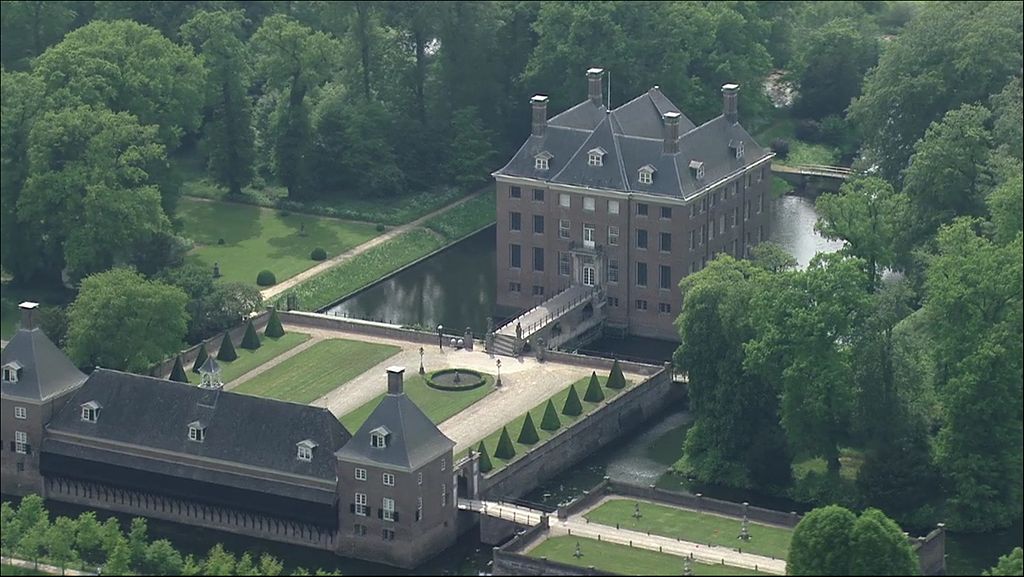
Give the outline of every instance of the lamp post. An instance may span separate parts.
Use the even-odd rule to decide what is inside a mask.
[[[500,369],[501,367],[501,359],[497,359],[496,361],[497,373],[496,388],[500,388],[502,386],[501,379]]]
[[[443,353],[443,326],[444,325],[440,324],[437,327],[437,331],[439,342],[439,348]]]
[[[419,349],[420,360],[419,373],[422,376],[425,372],[423,361],[425,351],[422,345]]]
[[[639,521],[640,518],[642,518],[642,514],[640,510],[639,502],[635,502],[635,508],[632,516],[633,516],[636,521]]]

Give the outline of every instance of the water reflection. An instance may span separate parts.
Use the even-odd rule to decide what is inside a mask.
[[[800,267],[806,267],[817,252],[834,252],[843,247],[842,241],[831,241],[818,234],[813,228],[818,217],[813,200],[797,196],[784,196],[774,201],[770,231],[770,240],[780,245],[796,258]]]

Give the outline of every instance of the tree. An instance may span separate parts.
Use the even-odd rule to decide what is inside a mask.
[[[919,562],[900,526],[878,509],[870,508],[861,513],[853,525],[850,535],[851,541],[849,547],[850,559],[849,574],[874,576],[891,575],[915,575],[919,573]]]
[[[193,555],[190,554],[185,557],[183,564],[182,571],[182,576],[196,576],[202,573],[202,561],[197,561]],[[273,573],[267,573],[267,575],[271,575]]]
[[[212,547],[207,556],[203,566],[203,575],[233,575],[236,564],[236,558],[229,552],[225,551],[221,544],[217,543]]]
[[[477,451],[479,455],[479,469],[480,473],[485,474],[489,472],[494,468],[486,447],[483,441],[481,441],[478,447]]]
[[[541,429],[549,431],[553,431],[558,429],[562,426],[552,399],[549,399],[546,405],[540,426]]]
[[[290,197],[295,198],[305,193],[309,134],[309,120],[305,100],[307,92],[323,83],[337,67],[340,47],[337,41],[322,32],[315,32],[284,15],[276,14],[265,19],[250,41],[250,47],[256,56],[256,69],[258,77],[264,80],[270,88],[287,91],[286,104],[278,116],[276,131],[275,157],[278,177],[288,189]]]
[[[269,338],[281,338],[285,333],[275,306],[271,309],[269,318],[265,330],[264,335]]]
[[[820,216],[814,228],[827,238],[846,241],[841,252],[864,260],[870,288],[875,287],[883,269],[895,266],[897,260],[896,253],[901,247],[905,229],[911,222],[909,200],[906,195],[894,191],[890,184],[878,177],[856,178],[843,184],[838,194],[826,193],[817,198],[816,207]]]
[[[1013,241],[1024,228],[1024,176],[1019,174],[1003,183],[991,192],[986,200],[994,229],[993,237],[996,242],[1002,244],[1007,244]]]
[[[504,460],[510,460],[515,456],[516,452],[509,435],[507,427],[503,427],[495,452],[495,457]]]
[[[3,501],[0,505],[0,539],[0,552],[5,556],[11,556],[12,551],[16,548],[21,536],[21,527],[17,520],[17,513],[8,501]]]
[[[46,546],[50,559],[61,568],[62,574],[68,563],[74,559],[77,553],[74,548],[76,527],[75,521],[65,516],[59,516],[46,532]]]
[[[618,359],[614,359],[612,367],[606,385],[609,389],[623,389],[627,384]]]
[[[138,118],[141,124],[157,126],[163,143],[173,149],[184,134],[192,133],[199,127],[206,76],[203,66],[190,49],[175,44],[150,27],[128,20],[94,21],[70,33],[58,44],[48,49],[33,62],[33,72],[43,80],[50,106],[56,108],[79,104],[128,113]]]
[[[1021,77],[1017,76],[1006,85],[1001,92],[991,97],[990,104],[994,119],[993,126],[993,139],[999,148],[1001,154],[1021,160],[1024,153],[1024,129],[1020,120],[1024,114],[1024,90]]]
[[[48,513],[44,507],[43,499],[38,494],[30,494],[23,498],[19,505],[16,516],[17,521],[23,530],[27,530],[34,527],[42,521],[48,522]]]
[[[240,345],[242,349],[253,350],[258,349],[261,345],[258,335],[254,326],[252,318],[250,318],[247,323],[244,335]]]
[[[106,556],[103,550],[103,529],[96,517],[95,511],[88,511],[80,514],[77,520],[77,529],[75,537],[75,548],[83,561],[91,565],[97,565],[103,562]]]
[[[200,368],[204,365],[206,361],[209,357],[209,353],[207,352],[205,344],[200,344],[198,352],[196,358],[193,364],[192,371],[194,373],[198,373]]]
[[[937,385],[943,409],[942,424],[936,442],[936,464],[943,473],[952,492],[949,501],[951,526],[961,530],[981,531],[1008,525],[1020,517],[1022,509],[1022,391],[1021,383],[1024,330],[1021,319],[1024,236],[1018,234],[1013,242],[1002,246],[976,233],[977,220],[960,219],[940,230],[937,239],[938,255],[932,259],[927,272],[925,306],[937,367]]]
[[[489,131],[484,128],[476,108],[468,107],[454,111],[452,121],[452,135],[449,150],[446,171],[449,180],[462,188],[474,188],[485,182],[490,171],[497,167],[493,166],[495,153],[492,143],[493,137]]]
[[[579,416],[582,412],[582,405],[574,384],[570,386],[568,395],[562,409],[562,414],[569,416]]]
[[[265,553],[259,557],[258,574],[266,576],[281,575],[283,570],[283,564],[277,558]]]
[[[244,552],[235,566],[234,575],[243,576],[248,576],[259,575],[257,569],[250,553],[248,552]]]
[[[989,576],[1015,576],[1024,575],[1024,550],[1020,547],[1015,547],[1009,554],[1000,556],[996,565],[989,570],[982,573],[982,575]]]
[[[519,435],[517,441],[519,444],[532,445],[539,441],[538,433],[531,414],[527,412],[526,417],[524,421]]]
[[[131,553],[127,542],[123,539],[117,541],[107,558],[104,569],[108,575],[125,575],[129,574],[131,566]]]
[[[1019,74],[1022,63],[1022,17],[1018,4],[997,2],[970,2],[943,4],[924,4],[919,13],[882,52],[877,66],[866,75],[861,96],[850,106],[850,116],[865,138],[865,144],[887,180],[897,182],[913,151],[913,146],[925,133],[929,125],[963,104],[981,102],[1000,90],[1009,78]]]
[[[592,372],[592,375],[589,381],[583,400],[588,402],[595,403],[603,401],[605,397],[598,378],[596,372]]]
[[[191,43],[201,55],[207,71],[207,105],[209,113],[204,132],[209,172],[217,183],[227,188],[231,195],[240,195],[243,187],[251,181],[255,154],[251,104],[246,89],[251,79],[251,70],[246,57],[246,48],[242,40],[245,17],[241,11],[197,12],[181,29],[182,37]]]
[[[798,49],[792,71],[798,87],[797,109],[804,115],[820,119],[833,115],[842,115],[853,98],[859,95],[865,72],[876,63],[878,56],[877,31],[851,18],[837,18],[820,26],[807,30],[797,45]]]
[[[19,541],[18,546],[17,553],[21,556],[32,560],[36,567],[38,567],[38,560],[45,550],[49,533],[50,524],[48,519],[44,518],[32,525],[29,525],[27,530]]]
[[[798,264],[797,260],[784,248],[780,245],[771,241],[767,241],[756,244],[751,250],[750,260],[755,266],[770,272],[779,272],[796,268]]]
[[[230,362],[236,360],[238,356],[231,339],[230,332],[225,332],[221,341],[217,356],[217,360],[226,362]]]
[[[34,123],[29,139],[28,174],[17,201],[17,219],[23,234],[32,238],[30,245],[40,247],[39,266],[55,279],[66,266],[73,279],[135,261],[135,249],[160,234],[170,230],[170,224],[164,213],[154,175],[166,164],[164,148],[157,140],[155,126],[140,126],[132,115],[85,107],[75,107],[45,114]]]
[[[188,378],[185,372],[182,362],[181,356],[180,354],[175,357],[175,362],[168,380],[184,383],[188,383]]]
[[[126,542],[125,538],[122,532],[120,524],[116,518],[110,517],[102,524],[102,547],[104,555],[109,559],[113,554],[114,550],[119,543]]]
[[[39,55],[49,46],[60,39],[73,25],[76,15],[76,2],[35,0],[5,2],[3,6],[3,17],[0,22],[0,62],[5,70],[27,69],[32,58]]]
[[[812,510],[803,517],[794,529],[787,559],[786,569],[788,575],[849,575],[852,545],[851,541],[853,529],[857,519],[853,513],[841,506],[830,505]]]
[[[185,308],[187,298],[183,291],[156,281],[147,281],[130,269],[116,268],[109,271],[92,275],[83,280],[78,296],[72,304],[68,314],[69,324],[67,352],[78,366],[102,366],[108,368],[138,372],[146,371],[152,364],[180,350],[186,327],[187,315]]]
[[[148,550],[148,524],[146,519],[141,517],[134,517],[131,522],[129,531],[126,542],[130,553],[131,565],[134,569],[144,567]]]
[[[150,543],[146,549],[144,566],[146,574],[159,575],[177,575],[181,574],[184,564],[181,554],[176,550],[168,540],[164,539],[160,539]]]

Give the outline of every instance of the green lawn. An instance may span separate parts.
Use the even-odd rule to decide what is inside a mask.
[[[245,350],[235,343],[235,349],[238,355],[237,359],[231,362],[217,361],[221,368],[221,375],[223,383],[228,383],[274,358],[308,340],[310,335],[302,333],[290,332],[277,339],[260,336],[261,347],[255,351]],[[199,383],[200,375],[191,371],[189,366],[185,366],[190,383]],[[208,347],[208,352],[216,356],[216,350],[212,347]],[[219,346],[219,342],[213,346]]]
[[[360,289],[379,280],[386,275],[430,253],[446,244],[440,236],[427,230],[417,228],[409,231],[375,247],[298,285],[292,290],[298,298],[298,306],[301,310],[314,311],[327,306]]]
[[[400,351],[400,347],[340,339],[330,339],[318,343],[287,360],[233,389],[236,392],[301,403],[310,403],[361,374]]]
[[[843,478],[851,481],[855,481],[864,458],[862,450],[850,448],[840,448],[840,474]],[[813,472],[823,475],[827,473],[827,466],[824,458],[816,457],[793,462],[793,474],[795,479],[801,479],[811,472]]]
[[[494,430],[483,440],[493,465],[493,471],[497,471],[503,468],[509,463],[522,456],[528,450],[538,446],[546,441],[587,414],[599,407],[603,403],[592,403],[583,400],[590,377],[585,377],[574,383],[583,407],[582,415],[571,417],[560,413],[568,396],[570,387],[565,388],[551,397],[558,412],[561,424],[560,428],[554,431],[545,431],[540,426],[547,403],[547,399],[530,410],[540,440],[532,445],[519,444],[517,440],[526,417],[524,413],[509,421],[506,425],[517,454],[511,459],[506,460],[495,457],[495,452],[501,433],[501,428]],[[605,403],[615,396],[631,387],[632,383],[627,380],[626,388],[618,390],[605,387],[607,376],[598,376],[605,395]],[[473,449],[478,448],[478,443],[474,443]]]
[[[5,564],[0,564],[0,575],[22,576],[35,575],[48,575],[40,570],[35,570],[28,568],[24,568],[4,563]]]
[[[545,557],[553,561],[584,567],[593,566],[598,569],[624,575],[682,575],[684,562],[682,558],[664,553],[607,542],[569,536],[561,536],[546,539],[527,554],[536,558]],[[728,575],[753,575],[761,573],[750,570],[720,565],[711,565],[693,562],[691,566],[692,574],[697,576]],[[579,558],[574,556],[578,542],[583,556]]]
[[[741,548],[745,552],[784,559],[787,555],[792,534],[791,530],[754,523],[750,523],[749,530],[752,537],[749,541],[743,542],[737,538],[741,528],[741,520],[647,503],[640,503],[642,517],[638,520],[633,517],[636,500],[616,499],[607,502],[587,514],[586,518],[593,522],[614,526],[618,523],[622,528],[635,530],[698,543],[708,543],[731,548]]]
[[[450,241],[455,241],[486,226],[495,222],[496,208],[496,197],[493,190],[488,189],[474,198],[425,222],[427,227],[442,235]]]
[[[182,197],[178,207],[178,214],[184,225],[183,234],[195,242],[197,247],[190,253],[190,258],[211,269],[216,261],[225,280],[255,283],[257,273],[263,269],[271,270],[280,282],[317,264],[310,257],[311,250],[318,247],[325,249],[329,258],[363,243],[377,235],[374,225],[368,223],[343,221],[301,214],[282,216],[283,212],[245,204],[203,201]]]
[[[826,145],[809,143],[799,140],[795,137],[795,120],[787,116],[783,116],[773,121],[770,125],[755,136],[755,140],[763,147],[770,148],[772,141],[779,137],[785,140],[790,144],[790,150],[786,159],[775,158],[775,162],[779,164],[792,165],[811,164],[834,165],[839,161],[839,151]]]
[[[484,375],[486,381],[484,385],[467,391],[444,391],[429,387],[421,375],[415,374],[404,380],[404,391],[409,397],[435,424],[439,424],[480,400],[493,390],[493,376]],[[384,395],[383,394],[342,417],[341,422],[349,431],[355,433],[377,406]]]

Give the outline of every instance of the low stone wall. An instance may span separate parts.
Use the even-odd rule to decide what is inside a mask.
[[[218,334],[178,353],[182,358],[183,364],[188,371],[197,356],[201,345],[205,345],[210,355],[216,355],[223,337],[223,332]],[[148,375],[163,378],[170,374],[176,358],[172,357],[152,366]],[[269,310],[261,313],[252,319],[257,331],[263,331],[270,317]],[[243,323],[229,330],[233,342],[238,346],[244,334],[247,323]]]
[[[610,371],[614,362],[612,358],[584,355],[548,349],[545,353],[545,359],[549,361]],[[619,362],[622,369],[627,372],[632,372],[644,375],[653,375],[662,370],[662,366],[656,365],[639,363],[630,361],[620,360]]]
[[[922,575],[946,575],[945,550],[945,524],[939,523],[937,528],[933,530],[926,536],[917,538],[913,545],[918,558]]]
[[[659,489],[653,486],[645,487],[612,481],[606,483],[606,493],[632,497],[673,506],[738,518],[744,517],[744,504]],[[749,519],[755,522],[787,528],[794,528],[802,517],[794,512],[786,512],[751,506],[747,506],[746,511]]]
[[[504,499],[517,498],[531,490],[541,482],[560,473],[608,443],[621,438],[626,433],[641,425],[645,420],[662,411],[670,402],[677,402],[684,395],[684,387],[673,384],[669,371],[661,369],[643,382],[617,396],[594,412],[585,416],[544,443],[536,447],[503,469],[481,479],[480,494],[486,499]]]
[[[297,311],[279,311],[279,316],[282,322],[305,327],[352,332],[383,338],[387,338],[428,345],[437,345],[438,340],[437,333],[414,330],[391,324],[336,316],[318,313],[312,313]],[[463,334],[450,334],[444,332],[445,346],[448,346],[448,340],[453,337],[460,338]],[[483,347],[482,342],[475,339],[475,346]]]

